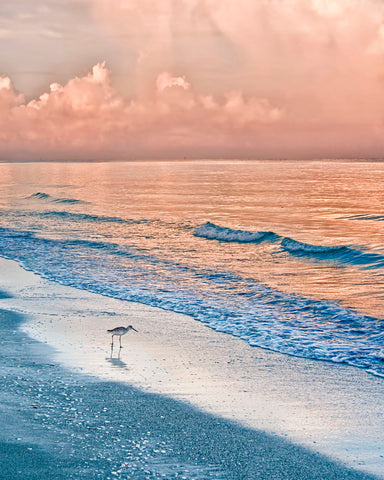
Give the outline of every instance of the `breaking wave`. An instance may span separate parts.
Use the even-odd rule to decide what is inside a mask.
[[[279,239],[279,236],[272,232],[252,232],[241,230],[235,230],[228,228],[217,226],[209,222],[207,222],[195,230],[194,234],[195,236],[205,238],[211,240],[217,240],[226,242],[247,243],[259,243],[263,241],[274,241]]]
[[[343,246],[328,246],[307,244],[302,242],[296,241],[290,238],[286,237],[282,239],[281,244],[282,248],[292,253],[296,253],[306,255],[333,255],[350,251],[349,247]]]
[[[380,268],[384,267],[384,255],[376,253],[370,252],[347,246],[332,246],[314,245],[296,241],[286,237],[281,242],[281,247],[292,255],[312,258],[320,260],[324,260],[333,261],[338,263],[359,266],[366,268]]]
[[[363,268],[380,268],[384,267],[384,255],[379,253],[370,252],[366,250],[356,248],[346,245],[340,245],[332,246],[307,244],[287,237],[283,237],[273,232],[254,232],[239,230],[233,230],[229,228],[221,227],[208,222],[195,229],[194,235],[198,237],[225,242],[246,243],[279,242],[281,250],[295,257],[304,257],[319,261],[330,261],[342,264],[359,266]]]
[[[159,257],[144,250],[106,242],[79,240],[56,240],[35,236],[29,232],[0,228],[0,255],[18,261],[26,268],[46,278],[67,285],[124,300],[135,301],[173,311],[190,315],[213,329],[240,337],[252,345],[292,355],[353,365],[378,375],[384,375],[384,325],[381,319],[363,315],[326,300],[312,300],[293,294],[284,293],[266,286],[251,278],[246,278],[225,270],[216,270],[179,263],[165,257]]]

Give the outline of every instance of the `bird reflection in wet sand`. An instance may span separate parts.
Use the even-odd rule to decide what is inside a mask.
[[[128,369],[127,363],[120,358],[121,352],[120,348],[118,354],[116,357],[113,357],[113,351],[111,348],[111,353],[109,359],[107,356],[106,361],[109,363],[115,368],[126,369]]]

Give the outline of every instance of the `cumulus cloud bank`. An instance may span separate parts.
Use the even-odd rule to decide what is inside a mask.
[[[67,49],[43,85],[51,84],[48,92],[31,101],[36,91],[23,88],[29,77],[10,73],[0,79],[0,158],[66,158],[207,157],[323,157],[380,156],[384,148],[382,103],[384,99],[384,2],[380,0],[159,0],[155,2],[145,0],[39,0],[40,7],[46,6],[49,13],[44,20],[41,10],[30,11],[17,32],[25,31],[25,23],[39,27],[39,49],[47,26],[53,24],[62,37],[60,48]],[[80,18],[73,39],[62,24],[51,22],[61,12],[72,12],[70,18]],[[94,64],[100,58],[107,58],[110,72],[103,63],[96,64],[89,74],[70,79],[85,66]],[[16,21],[13,14],[0,28],[11,32]],[[30,2],[5,0],[6,4],[18,5],[21,13]],[[11,65],[17,61],[4,55],[10,48],[4,48],[0,60]],[[44,51],[56,56],[56,49],[44,40]],[[37,66],[28,67],[33,71],[43,66],[40,54]],[[9,76],[28,99],[16,92]],[[17,6],[4,12],[18,12]],[[74,53],[73,41],[79,49]],[[63,58],[72,60],[67,66]]]
[[[126,99],[112,86],[111,73],[103,63],[97,63],[86,76],[71,79],[65,86],[52,82],[49,92],[43,94],[37,99],[27,102],[23,95],[16,93],[9,77],[0,77],[0,150],[2,158],[98,158],[124,158],[130,155],[135,156],[166,157],[169,152],[179,155],[202,146],[214,147],[236,144],[237,138],[266,129],[283,118],[283,111],[263,98],[247,98],[239,91],[228,92],[221,99],[196,93],[185,77],[174,76],[166,71],[157,76],[155,93],[146,99]]]

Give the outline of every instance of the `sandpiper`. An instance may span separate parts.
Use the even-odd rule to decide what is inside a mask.
[[[121,341],[121,336],[126,334],[129,330],[133,330],[137,332],[137,330],[131,325],[130,325],[126,327],[120,326],[106,331],[111,334],[112,334],[112,341],[111,346],[113,349],[113,338],[115,335],[119,337],[120,344],[120,348],[122,348]]]

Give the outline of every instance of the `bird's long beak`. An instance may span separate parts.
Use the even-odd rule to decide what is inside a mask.
[[[137,332],[138,332],[135,328],[131,326],[131,329]]]

